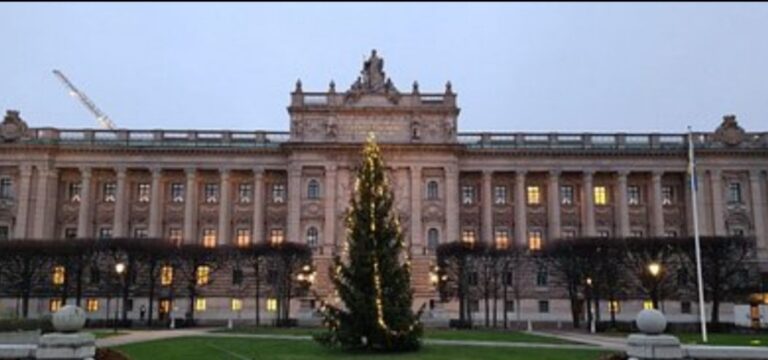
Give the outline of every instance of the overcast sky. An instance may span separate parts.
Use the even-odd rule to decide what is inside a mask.
[[[96,120],[73,98],[50,72],[59,68],[122,128],[288,130],[287,106],[296,79],[301,78],[305,91],[325,91],[333,78],[339,90],[346,90],[360,72],[363,59],[375,47],[384,59],[385,71],[399,89],[408,92],[416,79],[422,92],[443,91],[446,80],[452,81],[461,109],[459,131],[570,131],[683,132],[689,123],[697,130],[714,130],[724,114],[733,113],[747,131],[767,131],[768,123],[768,3],[680,3],[590,3],[570,4],[548,3],[473,3],[321,4],[89,3],[59,4],[55,3],[0,4],[0,109],[18,109],[31,127],[97,128]]]

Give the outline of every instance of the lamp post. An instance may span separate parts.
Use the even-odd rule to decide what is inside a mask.
[[[587,277],[585,282],[586,282],[586,293],[585,295],[587,299],[587,305],[588,321],[590,333],[596,333],[595,319],[593,314],[592,303],[592,281],[591,277]]]
[[[123,280],[123,274],[125,270],[125,264],[121,263],[117,263],[115,266],[115,271],[117,274],[120,281],[118,286],[121,291]],[[115,308],[114,327],[114,333],[117,333],[117,324],[119,313],[119,300],[120,296],[116,296]],[[118,291],[118,295],[119,293],[120,291]],[[125,304],[122,305],[125,306]]]
[[[658,288],[659,278],[662,268],[660,264],[656,262],[653,262],[648,265],[648,270],[652,278],[653,283],[652,285],[651,296],[652,304],[654,309],[659,309]]]

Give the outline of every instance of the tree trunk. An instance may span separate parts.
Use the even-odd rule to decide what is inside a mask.
[[[258,260],[254,263],[255,279],[255,324],[257,327],[260,326],[260,272],[260,268]]]
[[[82,292],[83,270],[82,262],[80,262],[82,263],[77,265],[76,280],[76,287],[75,291],[76,301],[76,305],[79,307],[81,304]]]
[[[155,270],[157,266],[157,262],[151,261],[149,267],[149,272],[150,276],[149,280],[148,299],[149,305],[148,309],[148,313],[147,326],[152,327],[154,307],[155,290],[156,282]]]
[[[503,312],[504,310],[503,316],[504,326],[503,324],[504,329],[508,329],[508,310],[507,306],[508,300],[507,287],[506,272],[507,274],[506,270],[504,273],[503,286]]]

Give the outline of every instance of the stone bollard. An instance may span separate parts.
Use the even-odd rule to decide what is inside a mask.
[[[81,359],[92,359],[95,355],[95,339],[94,334],[79,332],[85,326],[86,317],[85,312],[81,308],[71,305],[66,305],[54,314],[52,318],[52,323],[56,332],[43,335],[40,340],[36,353],[36,359],[54,359],[58,360]]]
[[[667,323],[665,316],[659,310],[648,309],[640,311],[636,319],[637,326],[641,333],[628,335],[627,343],[628,347],[627,354],[630,359],[642,360],[659,359],[682,359],[683,355],[679,340],[676,336],[662,334],[666,327]]]

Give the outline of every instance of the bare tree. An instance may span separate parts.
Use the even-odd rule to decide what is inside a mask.
[[[2,287],[8,289],[10,293],[21,299],[22,306],[21,311],[22,318],[27,318],[29,314],[29,299],[34,288],[37,283],[42,283],[50,270],[45,266],[49,263],[50,257],[49,249],[52,244],[50,241],[46,241],[27,239],[20,239],[0,242],[0,275],[7,286]]]

